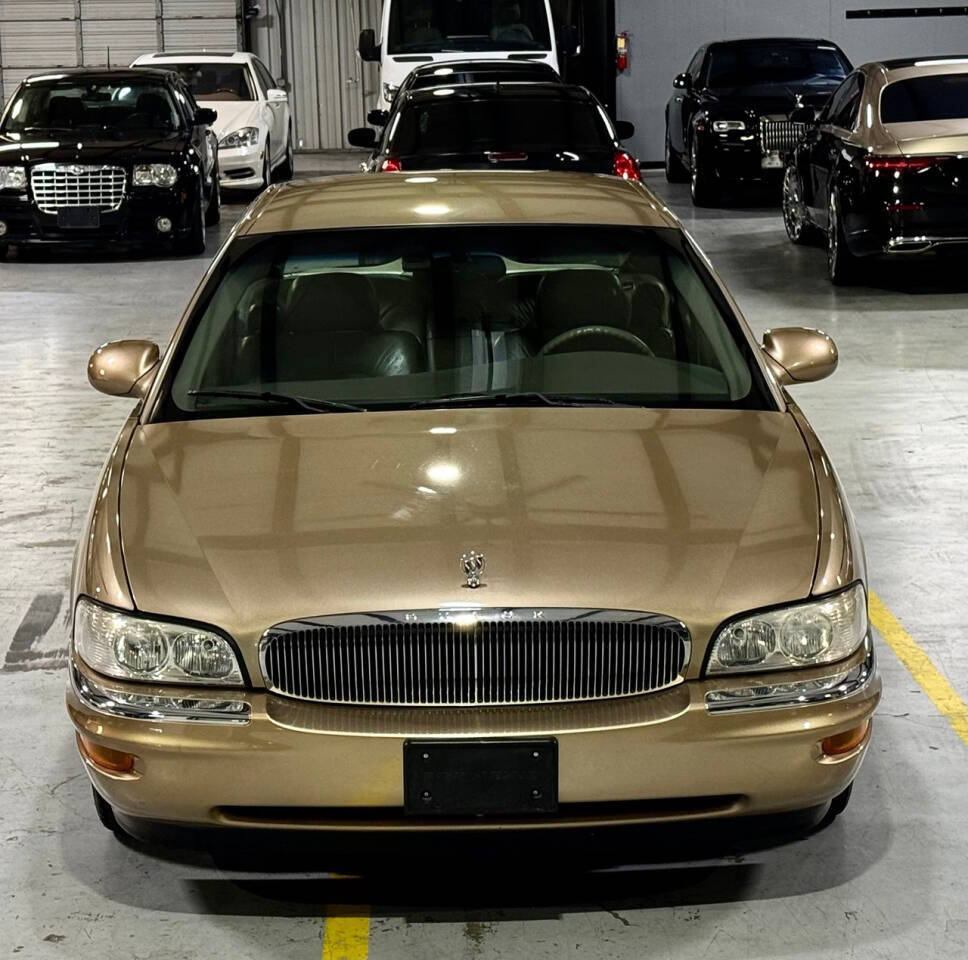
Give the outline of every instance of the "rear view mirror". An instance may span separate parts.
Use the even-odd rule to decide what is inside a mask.
[[[635,130],[635,126],[632,122],[621,120],[615,122],[615,128],[618,141],[624,141],[629,139],[634,136]]]
[[[833,340],[822,331],[799,327],[785,327],[769,330],[764,334],[762,348],[773,372],[782,387],[800,383],[818,381],[831,375],[837,369],[839,357],[837,348]]]
[[[353,128],[348,132],[347,137],[349,144],[356,147],[372,149],[375,146],[377,139],[376,131],[369,127]]]
[[[369,111],[366,118],[368,123],[374,126],[382,127],[386,125],[389,119],[389,111],[381,109],[374,109]]]
[[[97,348],[91,355],[88,366],[88,378],[91,385],[101,392],[110,395],[136,398],[145,396],[152,383],[160,361],[159,346],[153,342],[144,340],[120,340],[106,343]]]
[[[218,116],[217,111],[209,108],[198,108],[195,114],[195,123],[198,125],[211,125],[215,123]]]
[[[674,88],[679,89],[687,90],[691,88],[691,76],[687,73],[683,73],[675,76],[673,83]]]
[[[359,55],[364,62],[378,62],[381,56],[380,47],[376,42],[376,37],[374,29],[364,29],[360,34],[358,48]]]
[[[267,97],[270,102],[284,102],[288,101],[288,94],[284,89],[278,88],[267,90]]]

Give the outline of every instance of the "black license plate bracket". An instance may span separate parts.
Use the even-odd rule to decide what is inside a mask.
[[[58,227],[64,229],[96,229],[100,227],[100,210],[96,207],[70,207],[59,210],[57,214]]]
[[[540,739],[441,741],[405,741],[404,746],[404,804],[406,814],[412,816],[521,816],[555,813],[558,803],[558,743],[553,737]]]

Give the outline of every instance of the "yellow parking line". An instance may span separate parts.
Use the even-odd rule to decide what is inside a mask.
[[[322,948],[322,960],[366,960],[368,955],[370,918],[368,908],[361,906],[328,905],[325,915]]]
[[[925,652],[905,630],[876,594],[870,592],[869,603],[871,621],[881,635],[965,744],[968,744],[968,705],[960,698],[946,678],[938,670]]]

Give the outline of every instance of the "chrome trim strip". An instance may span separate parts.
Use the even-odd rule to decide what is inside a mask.
[[[270,692],[290,699],[316,703],[381,707],[439,707],[448,709],[474,707],[505,707],[612,700],[632,696],[648,696],[674,687],[682,683],[692,655],[691,633],[683,622],[667,616],[648,612],[591,608],[489,607],[466,603],[447,605],[435,608],[308,617],[276,624],[264,632],[259,645],[259,661],[265,687]],[[674,627],[681,631],[683,657],[680,671],[669,683],[627,693],[588,694],[581,697],[543,697],[537,700],[520,698],[493,700],[428,701],[422,700],[363,700],[351,696],[335,700],[301,697],[279,687],[271,681],[267,653],[273,638],[317,627],[363,627],[372,625],[413,627],[423,624],[445,623],[469,627],[479,622],[499,622],[518,623],[539,622],[611,622]],[[340,652],[340,662],[331,666],[345,675],[347,667]],[[472,664],[444,665],[443,669],[470,669]]]
[[[925,252],[939,246],[958,245],[968,244],[968,237],[937,237],[922,236],[918,237],[902,237],[889,240],[884,251],[889,254],[913,254]]]
[[[72,688],[84,705],[100,713],[123,718],[171,722],[195,722],[221,724],[248,724],[250,720],[250,705],[243,700],[216,700],[204,698],[181,698],[132,693],[102,685],[82,674],[75,664],[71,663],[69,670]]]
[[[829,676],[796,682],[777,684],[761,683],[751,686],[713,690],[707,692],[705,696],[705,708],[711,714],[815,705],[839,700],[855,695],[864,689],[875,675],[875,656],[873,646],[868,643],[868,653],[864,661],[848,669]]]

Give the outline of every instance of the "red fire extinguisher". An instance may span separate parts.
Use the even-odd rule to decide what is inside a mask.
[[[616,35],[616,67],[618,73],[623,73],[627,70],[629,63],[629,36],[628,32],[622,32]]]

